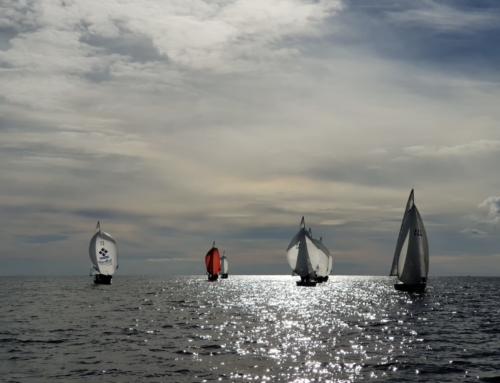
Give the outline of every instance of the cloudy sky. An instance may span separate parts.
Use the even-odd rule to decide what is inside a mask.
[[[500,6],[497,1],[417,1],[187,0],[0,0],[0,275],[86,275],[89,267],[88,244],[97,222],[118,241],[120,256],[118,275],[204,274],[204,256],[214,240],[228,254],[231,274],[289,274],[284,251],[297,230],[302,214],[316,237],[322,237],[334,256],[333,274],[388,275],[404,208],[412,187],[429,236],[432,275],[500,275]]]

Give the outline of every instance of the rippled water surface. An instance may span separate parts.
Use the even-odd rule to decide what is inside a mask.
[[[413,381],[432,382],[481,381],[500,382],[500,278],[430,278],[427,294],[411,295],[394,291],[392,277],[330,277],[330,281],[315,288],[297,287],[290,276],[231,276],[226,280],[207,282],[204,277],[115,277],[111,286],[94,286],[90,278],[0,278],[0,381],[13,382],[80,381],[127,382],[200,382],[204,381],[265,382],[284,382]]]

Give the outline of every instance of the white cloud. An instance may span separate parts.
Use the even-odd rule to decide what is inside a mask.
[[[444,146],[440,147],[434,146],[413,146],[404,148],[404,152],[410,156],[421,157],[437,157],[441,158],[452,157],[470,156],[483,154],[491,152],[495,152],[500,150],[500,141],[496,140],[484,140],[484,139],[454,146]]]
[[[488,235],[488,233],[477,229],[471,228],[467,228],[460,231],[460,233],[470,237],[483,237]]]
[[[455,8],[434,1],[426,0],[420,7],[399,12],[389,12],[388,14],[394,22],[409,25],[415,25],[428,27],[440,32],[451,32],[465,34],[471,33],[477,30],[484,30],[498,28],[498,15],[490,10],[472,9],[462,10]]]
[[[490,197],[488,198],[478,205],[478,208],[487,210],[487,217],[488,217],[486,222],[494,224],[496,224],[500,223],[500,197]]]
[[[188,2],[180,1],[119,1],[96,2],[74,1],[62,6],[56,3],[44,0],[34,3],[41,10],[35,18],[28,12],[19,12],[11,5],[0,20],[3,25],[15,25],[25,23],[35,24],[35,30],[24,33],[11,40],[12,48],[5,52],[0,52],[0,60],[17,67],[28,67],[33,70],[54,72],[79,73],[109,65],[124,58],[101,55],[103,50],[81,42],[84,37],[90,35],[108,39],[124,37],[124,31],[151,40],[155,48],[172,64],[188,69],[208,69],[218,72],[230,72],[250,69],[263,64],[267,61],[297,54],[297,49],[276,45],[286,38],[318,35],[317,26],[334,13],[341,9],[340,1],[305,2],[298,0],[269,2],[261,0],[246,0],[207,2],[197,0]]]
[[[325,225],[332,226],[343,225],[347,222],[344,220],[327,220],[320,222],[320,225]]]

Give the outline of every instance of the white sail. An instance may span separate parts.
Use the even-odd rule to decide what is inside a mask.
[[[330,253],[329,250],[327,253],[329,257],[328,266],[328,270],[327,275],[330,275],[331,272],[333,267],[333,257]],[[320,237],[320,241],[322,244],[322,237]],[[325,247],[326,249],[326,246]]]
[[[301,228],[291,241],[286,252],[288,261],[293,272],[302,277],[308,277],[314,279],[319,268],[319,259],[317,247],[314,243],[314,241],[305,228],[304,217],[302,217]]]
[[[329,275],[331,271],[332,265],[332,258],[330,253],[328,249],[324,246],[322,242],[322,237],[320,240],[312,239],[317,249],[318,259],[319,263],[319,267],[317,271],[317,276],[324,277]]]
[[[427,237],[423,222],[419,212],[413,201],[413,190],[411,196],[412,202],[406,214],[401,228],[395,255],[397,256],[396,263],[396,274],[399,280],[407,284],[413,284],[427,281],[429,266],[429,249]]]
[[[89,247],[89,253],[92,265],[95,270],[95,274],[100,274],[112,276],[118,267],[118,254],[116,242],[109,234],[100,229],[100,224],[98,221],[97,227],[97,231],[91,239]]]
[[[412,189],[406,205],[406,206],[402,221],[394,255],[391,270],[389,276],[396,276],[397,274],[398,260],[401,248],[403,244],[404,237],[402,233],[403,226],[407,215],[409,211],[414,204],[414,190]]]
[[[228,272],[228,263],[227,258],[224,251],[222,256],[220,260],[221,263],[221,267],[220,274],[227,274]]]

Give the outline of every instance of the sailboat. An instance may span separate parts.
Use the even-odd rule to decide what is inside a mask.
[[[220,260],[220,270],[221,278],[223,279],[227,279],[228,277],[228,263],[227,258],[224,251],[222,256]]]
[[[412,188],[405,210],[402,222],[391,269],[390,276],[397,276],[400,282],[394,285],[395,289],[399,291],[416,292],[424,292],[426,287],[429,267],[429,248],[427,236],[421,216],[414,202],[414,191]]]
[[[93,282],[96,284],[111,284],[112,277],[118,268],[118,254],[116,242],[109,234],[101,230],[99,220],[96,227],[96,232],[90,241],[89,252],[91,263],[90,275],[95,277]]]
[[[215,281],[218,279],[218,275],[221,266],[219,250],[215,246],[215,242],[214,240],[212,247],[208,252],[205,257],[205,261],[207,270],[208,278],[209,281]]]
[[[317,271],[319,270],[319,258],[317,246],[315,245],[311,235],[305,228],[305,221],[303,216],[302,218],[299,231],[292,239],[286,251],[287,259],[293,272],[300,276],[301,280],[296,282],[298,286],[316,286]]]
[[[316,279],[318,283],[328,282],[329,277],[328,277],[332,269],[333,259],[329,251],[326,247],[322,242],[322,237],[318,240],[313,238],[313,242],[317,249],[319,260],[319,268],[317,272],[317,277]],[[311,228],[310,233],[312,236]]]

